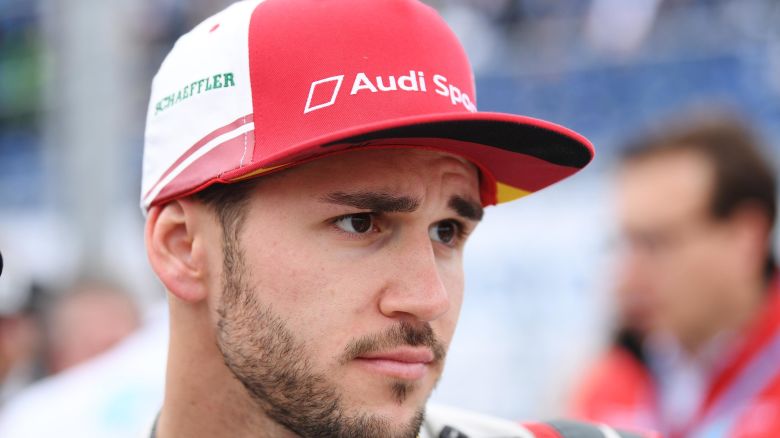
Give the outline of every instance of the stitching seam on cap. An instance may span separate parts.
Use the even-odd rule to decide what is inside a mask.
[[[248,138],[249,132],[245,132],[243,136],[244,148],[244,150],[239,163],[239,168],[243,167],[244,165],[244,159],[245,159],[248,147]],[[246,114],[243,118],[243,123],[246,123]]]

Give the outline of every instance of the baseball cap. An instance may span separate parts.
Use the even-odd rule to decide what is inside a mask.
[[[477,111],[473,71],[456,36],[434,9],[416,0],[249,0],[236,3],[204,21],[177,41],[153,80],[146,124],[141,201],[142,210],[197,192],[215,183],[229,183],[280,170],[317,158],[357,148],[423,148],[451,153],[469,160],[479,168],[481,200],[484,206],[509,201],[534,192],[574,174],[593,159],[593,146],[581,135],[550,122],[517,115]]]

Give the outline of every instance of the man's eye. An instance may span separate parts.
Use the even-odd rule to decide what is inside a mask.
[[[456,222],[451,220],[447,220],[436,223],[429,228],[429,235],[431,239],[448,245],[454,244],[460,233],[460,225]]]
[[[335,220],[334,224],[343,231],[354,234],[364,234],[374,229],[375,229],[373,217],[370,213],[360,213],[358,214],[346,215]]]

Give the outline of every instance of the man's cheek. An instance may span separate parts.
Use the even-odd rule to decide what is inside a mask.
[[[457,326],[463,301],[463,285],[461,281],[457,286],[450,289],[450,306],[447,312],[441,317],[439,322],[441,327],[441,340],[448,346],[453,336]]]
[[[450,304],[450,310],[447,314],[453,314],[458,315],[463,301],[465,284],[462,264],[458,263],[449,270],[442,273],[444,279],[444,283],[449,296]]]

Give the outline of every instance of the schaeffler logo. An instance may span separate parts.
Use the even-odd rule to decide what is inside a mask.
[[[410,70],[408,75],[394,76],[377,76],[373,79],[364,73],[357,73],[352,80],[349,96],[353,96],[365,92],[375,93],[394,92],[416,92],[429,93],[424,72],[420,71]],[[346,75],[337,75],[312,82],[304,110],[304,114],[334,105],[337,101]],[[450,100],[452,105],[461,105],[470,112],[476,112],[476,107],[469,95],[450,83],[445,76],[437,74],[432,77],[435,93]]]

